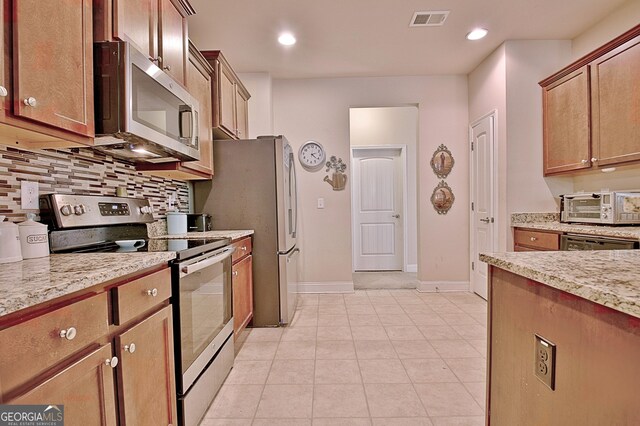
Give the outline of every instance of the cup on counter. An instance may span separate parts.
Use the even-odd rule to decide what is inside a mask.
[[[6,263],[17,262],[23,260],[18,226],[12,222],[4,221],[5,216],[0,216],[0,263]]]
[[[169,235],[186,234],[187,232],[187,214],[178,212],[167,212],[167,231]]]
[[[29,214],[27,220],[18,224],[21,249],[22,255],[24,259],[29,259],[49,256],[49,250],[48,229],[47,225],[34,221],[35,215]]]

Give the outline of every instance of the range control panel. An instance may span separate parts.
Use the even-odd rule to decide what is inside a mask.
[[[126,203],[98,203],[100,214],[103,216],[113,216],[124,215],[129,216],[130,214],[129,205]]]

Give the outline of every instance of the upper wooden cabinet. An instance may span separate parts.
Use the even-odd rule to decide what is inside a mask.
[[[225,58],[219,50],[212,51],[203,51],[202,53],[214,69],[213,126],[213,130],[215,139],[244,139],[248,138],[248,101],[250,97],[249,93],[242,83]]]
[[[186,0],[94,0],[95,5],[94,22],[94,35],[95,41],[104,41],[118,39],[129,42],[182,85],[186,85],[186,74],[188,50],[188,39],[187,16],[192,15],[196,12]]]
[[[544,174],[549,175],[592,169],[640,161],[640,119],[640,105],[637,88],[640,71],[640,24],[634,28],[541,82],[543,90]]]
[[[0,67],[0,142],[29,148],[89,145],[93,144],[94,128],[93,89],[92,0],[67,1],[57,0],[43,2],[35,0],[13,1],[0,0],[0,34],[2,38],[0,53],[2,60]]]

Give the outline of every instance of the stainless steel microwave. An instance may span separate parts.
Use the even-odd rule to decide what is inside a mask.
[[[198,133],[198,103],[185,89],[149,60],[149,58],[126,42],[100,42],[94,44],[94,67],[96,134],[94,148],[113,156],[136,162],[149,162],[156,163],[176,161],[200,160]]]
[[[640,224],[640,190],[634,190],[632,191],[607,191],[591,193],[581,193],[569,194],[561,196],[561,222],[567,222],[617,225],[624,224]]]

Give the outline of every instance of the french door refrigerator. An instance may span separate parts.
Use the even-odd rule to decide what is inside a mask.
[[[284,136],[264,136],[251,140],[216,140],[214,144],[214,176],[212,180],[194,183],[194,211],[211,214],[213,229],[230,230],[253,229],[253,281],[254,307],[253,326],[259,327],[285,325],[291,322],[297,304],[298,278],[298,259],[300,251],[296,245],[298,220],[296,174],[293,150]]]

